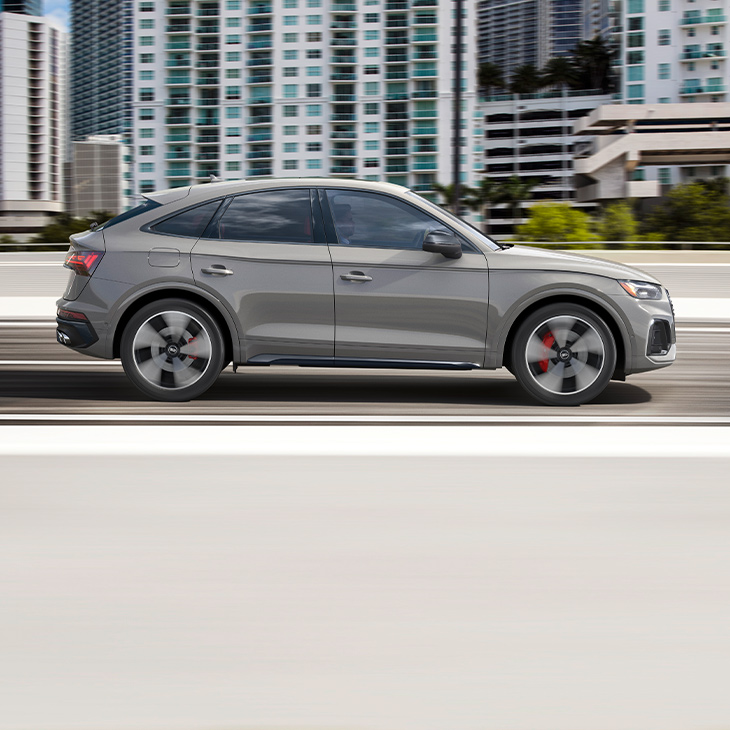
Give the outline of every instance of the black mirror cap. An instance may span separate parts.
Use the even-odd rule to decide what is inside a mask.
[[[448,258],[456,259],[462,257],[462,249],[461,244],[458,238],[450,232],[445,230],[437,230],[429,232],[425,237],[423,244],[423,250],[434,253],[439,253]]]

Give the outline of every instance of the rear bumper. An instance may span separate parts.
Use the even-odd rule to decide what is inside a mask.
[[[89,347],[99,341],[99,337],[90,322],[73,321],[64,319],[57,317],[56,339],[61,344],[74,349],[84,349]]]

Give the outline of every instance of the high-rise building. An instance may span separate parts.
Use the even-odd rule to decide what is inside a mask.
[[[542,67],[550,58],[569,54],[584,37],[584,0],[479,0],[477,5],[478,19],[478,63],[491,62],[500,67],[507,80],[516,67],[527,64]]]
[[[0,16],[0,231],[16,234],[32,233],[47,224],[49,216],[63,211],[63,191],[62,166],[65,155],[66,125],[66,65],[67,33],[50,19],[38,16],[3,12]]]
[[[0,12],[6,12],[39,16],[43,15],[43,5],[42,0],[0,0]]]
[[[72,156],[68,169],[68,181],[67,208],[71,215],[84,218],[93,212],[103,211],[114,216],[127,208],[129,202],[125,194],[128,169],[127,155],[128,147],[124,144],[122,135],[98,135],[89,137],[85,140],[72,142]]]
[[[136,193],[208,180],[211,173],[225,179],[264,176],[348,176],[403,184],[422,191],[431,190],[434,183],[451,181],[452,145],[453,4],[448,0],[189,0],[146,0],[135,4],[135,58],[134,129]],[[482,125],[474,116],[475,18],[467,16],[464,25],[462,165],[464,182],[473,180],[474,128]]]
[[[71,38],[70,95],[71,139],[82,140],[91,135],[131,134],[133,53],[132,22],[132,0],[71,0]]]

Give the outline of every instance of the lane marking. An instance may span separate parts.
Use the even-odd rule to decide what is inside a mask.
[[[113,423],[147,422],[168,423],[208,423],[213,422],[235,424],[340,424],[344,423],[367,424],[473,424],[481,425],[510,424],[543,424],[558,425],[593,424],[692,426],[730,426],[730,416],[660,416],[576,415],[431,415],[345,415],[220,414],[136,414],[72,413],[67,414],[51,413],[0,413],[0,421],[19,422],[47,421],[52,422],[98,422],[103,421]],[[730,439],[726,450],[730,456]]]
[[[503,430],[493,427],[478,428],[458,427],[449,430],[449,439],[440,439],[441,429],[430,427],[396,426],[384,426],[377,429],[354,426],[345,430],[339,426],[278,426],[265,429],[254,426],[211,426],[204,429],[182,426],[178,428],[143,426],[133,428],[113,426],[77,426],[72,439],[59,439],[57,427],[48,425],[23,428],[0,426],[0,455],[132,455],[163,457],[168,455],[289,456],[438,456],[458,457],[471,456],[512,457],[523,459],[528,456],[550,459],[627,456],[641,458],[700,458],[717,457],[729,459],[730,428],[698,427],[639,427],[632,429],[567,427],[560,430],[526,426],[513,428],[506,439]]]
[[[33,366],[42,365],[65,366],[70,365],[93,366],[99,365],[104,366],[121,366],[121,362],[117,360],[88,359],[90,360],[0,360],[0,366]]]

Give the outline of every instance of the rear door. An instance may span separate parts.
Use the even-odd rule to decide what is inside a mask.
[[[226,201],[192,251],[193,274],[197,283],[225,302],[238,319],[242,351],[246,361],[256,358],[265,361],[280,356],[297,358],[312,357],[332,357],[334,353],[334,304],[331,261],[325,239],[318,201],[308,188],[281,188],[241,194]]]
[[[488,305],[488,267],[485,255],[466,240],[462,240],[463,252],[462,258],[452,259],[421,249],[427,231],[449,229],[444,222],[395,196],[349,189],[329,189],[321,195],[333,264],[336,319],[335,354],[336,358],[422,361],[454,364],[469,363],[482,366],[484,361]]]

